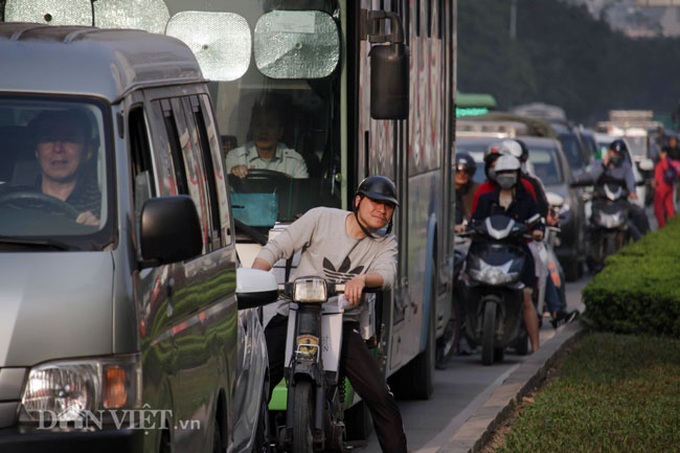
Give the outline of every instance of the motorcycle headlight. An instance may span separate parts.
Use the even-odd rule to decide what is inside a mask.
[[[303,277],[295,280],[294,284],[292,297],[294,302],[303,303],[314,303],[325,302],[328,298],[328,292],[326,283],[324,279],[315,277]]]
[[[625,219],[621,212],[613,214],[604,214],[600,215],[599,219],[599,223],[604,227],[609,229],[618,227],[622,225],[625,221]]]
[[[469,271],[472,278],[477,281],[492,285],[500,285],[512,282],[518,279],[520,273],[516,272],[511,272],[511,261],[502,266],[494,266],[479,260],[479,266],[476,268]]]
[[[94,412],[99,410],[135,408],[141,406],[141,361],[137,354],[128,356],[82,360],[57,361],[45,363],[34,367],[30,370],[27,383],[22,396],[22,406],[31,420],[55,419],[61,421],[73,421],[80,420],[84,411]]]

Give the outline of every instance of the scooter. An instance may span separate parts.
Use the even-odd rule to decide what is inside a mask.
[[[527,226],[503,215],[493,215],[472,226],[472,229],[462,235],[472,239],[468,252],[462,277],[465,293],[464,303],[465,319],[465,333],[468,341],[472,347],[482,344],[482,364],[487,365],[503,360],[505,347],[514,346],[518,354],[525,355],[529,350],[527,333],[523,323],[522,307],[524,284],[520,281],[526,255],[523,242],[530,237]]]
[[[589,242],[590,250],[587,262],[592,273],[598,272],[603,268],[605,259],[609,256],[614,254],[632,239],[639,239],[641,235],[629,219],[629,213],[630,205],[628,199],[628,191],[620,183],[605,183],[596,187],[593,193],[590,221],[588,231],[590,238]]]
[[[278,451],[288,451],[296,453],[329,452],[344,452],[346,432],[344,413],[349,390],[345,378],[338,373],[342,340],[344,310],[349,306],[343,294],[345,284],[333,284],[320,277],[311,276],[298,278],[291,282],[279,285],[280,294],[291,299],[286,346],[285,378],[288,384],[285,423],[276,427]],[[363,313],[372,313],[370,306]]]
[[[452,305],[453,315],[445,327],[444,334],[437,341],[435,369],[445,369],[447,363],[454,354],[458,351],[460,334],[463,322],[463,308],[460,303],[464,296],[463,292],[457,283],[464,267],[469,241],[462,238],[456,235],[454,245],[453,266],[453,275],[454,287]]]

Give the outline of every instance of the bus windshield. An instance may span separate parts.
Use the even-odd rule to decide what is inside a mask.
[[[339,25],[335,18],[336,2],[319,2],[319,9],[287,9],[272,0],[232,0],[223,4],[221,12],[181,11],[189,7],[196,9],[199,5],[185,1],[168,2],[170,18],[167,33],[178,37],[188,43],[202,39],[220,51],[209,55],[195,50],[205,76],[212,80],[210,88],[214,104],[234,215],[238,224],[267,230],[279,222],[290,222],[314,206],[340,206],[341,199],[334,175],[340,171],[339,120],[339,71],[340,41]],[[198,27],[211,38],[197,37],[195,31]]]

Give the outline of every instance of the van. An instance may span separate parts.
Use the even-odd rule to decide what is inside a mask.
[[[0,328],[0,452],[29,451],[166,452],[253,451],[266,433],[268,378],[266,347],[256,307],[276,299],[276,282],[270,273],[238,268],[228,190],[208,85],[190,48],[177,39],[141,31],[100,29],[80,26],[48,26],[25,23],[0,23]]]

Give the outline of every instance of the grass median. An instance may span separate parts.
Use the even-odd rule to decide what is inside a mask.
[[[496,434],[484,452],[550,452],[588,452],[663,452],[680,451],[680,340],[659,337],[590,332],[584,335],[560,361],[540,390],[520,404],[516,413]]]

